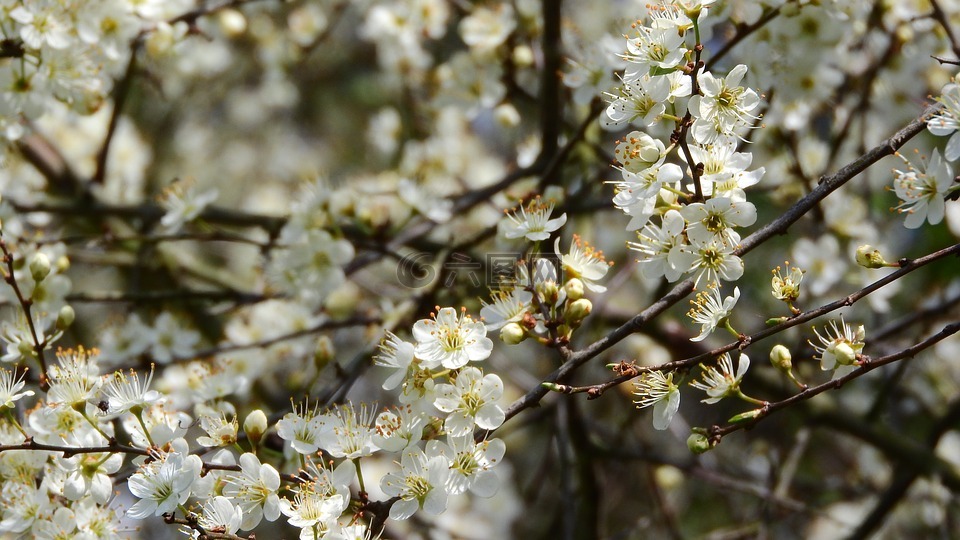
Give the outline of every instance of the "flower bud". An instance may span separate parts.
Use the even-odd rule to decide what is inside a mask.
[[[57,330],[66,330],[70,326],[71,326],[75,319],[75,310],[69,305],[64,305],[59,311],[55,326]]]
[[[328,315],[335,320],[342,320],[353,315],[360,300],[360,291],[355,283],[348,281],[338,287],[328,295],[325,305]]]
[[[260,409],[256,409],[248,414],[244,421],[243,426],[244,431],[253,446],[257,446],[262,438],[268,427],[268,419],[264,412]]]
[[[712,446],[707,436],[700,433],[692,433],[687,440],[688,449],[693,453],[698,455],[706,452],[712,449]]]
[[[792,369],[792,356],[790,351],[785,345],[777,344],[771,349],[769,358],[772,365],[779,370],[786,373]]]
[[[559,299],[560,288],[555,281],[546,281],[536,286],[542,298],[542,302],[548,305],[555,305]]]
[[[498,106],[494,109],[494,118],[501,127],[508,128],[516,127],[521,121],[520,115],[516,108],[511,103],[505,103]]]
[[[70,261],[68,257],[63,255],[56,259],[54,265],[57,272],[62,274],[67,271],[70,267]]]
[[[580,300],[583,296],[584,292],[584,284],[579,278],[571,278],[564,286],[565,291],[569,300],[574,301]]]
[[[51,263],[48,257],[45,254],[37,252],[32,258],[29,265],[29,269],[32,277],[38,283],[43,281],[49,274],[51,270]]]
[[[227,37],[234,38],[240,36],[246,31],[247,25],[247,21],[245,17],[240,11],[233,9],[223,9],[218,12],[217,21],[221,30]]]
[[[837,363],[841,365],[854,365],[856,362],[856,353],[850,344],[845,342],[840,342],[834,346],[833,350]]]
[[[653,138],[649,135],[638,131],[632,131],[616,146],[615,155],[624,170],[634,173],[639,172],[652,166],[658,162],[665,148],[662,142]]]
[[[527,336],[525,329],[518,323],[513,322],[505,325],[500,332],[500,340],[509,345],[513,345],[518,344],[525,340]]]
[[[533,65],[535,58],[533,51],[528,45],[521,45],[514,48],[512,52],[512,57],[514,64],[518,67],[528,67]]]
[[[862,245],[857,248],[855,258],[857,264],[868,269],[876,269],[892,265],[886,261],[878,250],[869,245]]]
[[[585,319],[592,312],[592,302],[584,297],[567,305],[565,313],[565,319],[572,324],[577,324]]]

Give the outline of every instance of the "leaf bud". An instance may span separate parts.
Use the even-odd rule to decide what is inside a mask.
[[[687,440],[687,448],[693,453],[699,455],[711,450],[713,446],[710,442],[708,437],[701,433],[691,433]]]
[[[886,261],[878,249],[876,249],[869,245],[862,245],[857,248],[855,258],[857,264],[868,269],[876,269],[891,266],[893,265]]]
[[[733,416],[727,422],[734,423],[738,423],[756,419],[761,415],[763,409],[756,409]]]

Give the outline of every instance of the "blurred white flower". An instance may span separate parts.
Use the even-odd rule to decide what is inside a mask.
[[[163,196],[160,200],[160,204],[166,212],[160,223],[169,232],[177,232],[187,223],[193,221],[203,212],[206,207],[216,200],[219,194],[218,190],[214,188],[201,192],[194,183],[187,181],[177,181],[165,190]]]

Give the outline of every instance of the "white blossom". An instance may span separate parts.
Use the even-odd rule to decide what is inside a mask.
[[[457,369],[472,361],[480,361],[486,359],[492,351],[493,343],[486,335],[486,329],[483,323],[475,320],[465,313],[465,308],[459,316],[453,307],[439,309],[432,319],[423,319],[416,322],[413,327],[413,335],[417,343],[414,354],[423,361],[423,366],[430,368],[441,366],[448,369]]]
[[[484,375],[478,368],[468,367],[458,373],[454,384],[437,384],[435,405],[439,410],[448,414],[443,426],[451,436],[461,436],[472,433],[475,425],[483,429],[490,430],[498,428],[505,421],[505,413],[497,402],[503,395],[503,384],[500,378],[494,374]]]

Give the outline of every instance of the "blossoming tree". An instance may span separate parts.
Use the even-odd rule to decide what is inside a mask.
[[[3,274],[0,367],[0,533],[22,538],[451,538],[760,537],[787,538],[956,537],[960,488],[960,181],[960,6],[944,0],[905,2],[854,0],[659,0],[655,2],[381,0],[11,0],[0,5],[0,270]]]

